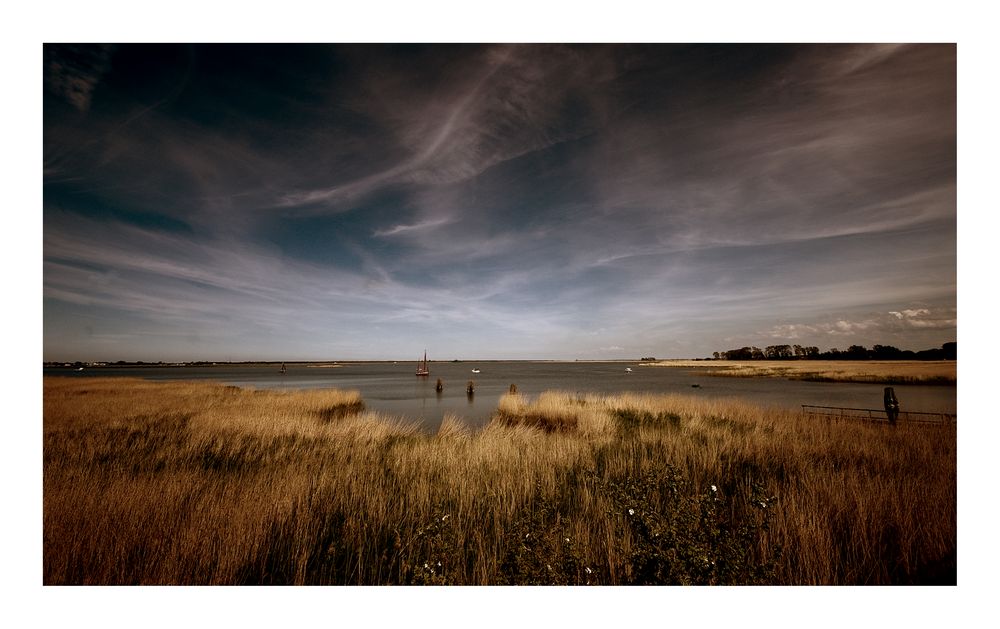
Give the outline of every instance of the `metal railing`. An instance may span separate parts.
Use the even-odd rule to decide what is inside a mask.
[[[889,422],[885,409],[870,409],[808,405],[802,405],[803,413],[810,417],[854,419]],[[918,423],[954,423],[957,419],[956,414],[907,411],[899,411],[897,421],[902,421]]]

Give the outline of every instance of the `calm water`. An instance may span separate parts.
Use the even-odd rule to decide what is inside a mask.
[[[681,393],[707,398],[737,397],[756,403],[797,409],[803,404],[881,409],[884,385],[844,383],[818,383],[766,378],[710,377],[699,369],[652,367],[623,363],[505,361],[501,362],[430,363],[430,377],[415,377],[415,362],[385,363],[347,363],[335,368],[290,364],[286,373],[281,375],[275,365],[228,365],[185,367],[108,367],[87,369],[81,372],[58,368],[44,368],[45,375],[142,377],[153,380],[210,380],[243,387],[302,389],[327,387],[359,390],[369,409],[420,421],[433,431],[447,412],[458,415],[474,426],[484,424],[511,383],[516,384],[520,393],[532,396],[546,390],[606,393],[628,392]],[[931,412],[956,413],[956,386],[895,386],[902,410]],[[466,382],[475,380],[475,394],[466,396]],[[444,381],[444,391],[439,395],[434,387],[438,377]]]

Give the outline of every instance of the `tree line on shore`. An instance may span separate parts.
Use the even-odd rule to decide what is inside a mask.
[[[948,342],[940,347],[918,351],[902,350],[893,346],[875,344],[871,349],[858,345],[852,345],[844,351],[834,348],[821,353],[818,347],[786,344],[769,346],[762,348],[749,346],[713,353],[714,360],[895,360],[957,360],[957,342]]]

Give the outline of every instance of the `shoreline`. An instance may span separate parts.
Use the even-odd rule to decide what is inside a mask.
[[[705,375],[714,377],[781,378],[806,381],[904,385],[910,384],[950,386],[957,385],[957,361],[920,361],[916,360],[890,361],[773,360],[733,361],[663,360],[654,362],[642,362],[641,366],[698,369],[706,371]]]

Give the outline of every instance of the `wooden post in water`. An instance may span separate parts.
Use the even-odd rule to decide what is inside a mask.
[[[512,394],[516,394],[517,392],[517,388],[516,384],[512,383],[509,388],[509,393]]]
[[[474,393],[475,385],[474,381],[470,380],[469,380],[467,384],[467,395],[471,397]]]
[[[899,402],[894,393],[893,387],[884,387],[884,408],[890,424],[895,426],[898,416],[900,407]]]
[[[441,378],[438,378],[436,384],[436,390],[438,393],[442,392],[444,387],[443,382]]]

